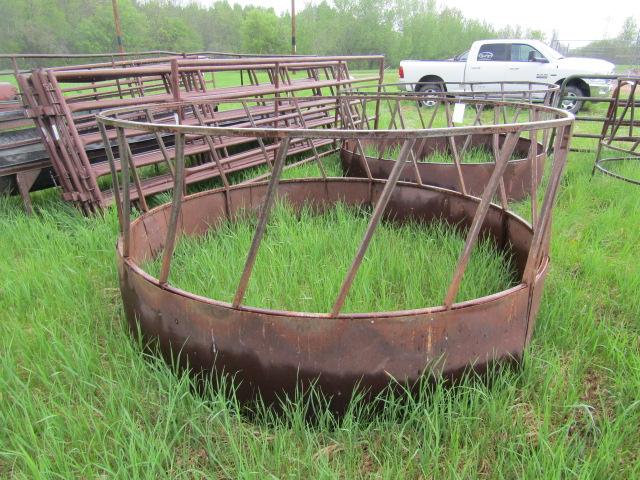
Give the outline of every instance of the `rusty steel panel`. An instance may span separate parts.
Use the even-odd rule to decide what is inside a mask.
[[[330,317],[320,314],[273,311],[248,307],[236,308],[229,304],[200,297],[160,283],[140,270],[139,263],[161,251],[166,232],[167,204],[146,214],[131,224],[132,248],[129,258],[124,258],[121,241],[118,246],[120,285],[127,317],[134,333],[140,328],[147,340],[158,339],[165,354],[181,351],[191,368],[222,371],[236,375],[247,398],[259,392],[267,399],[274,399],[277,394],[294,391],[297,382],[310,383],[317,379],[322,390],[331,396],[347,399],[357,382],[377,393],[394,379],[407,384],[415,383],[425,373],[456,376],[471,366],[481,371],[491,361],[520,359],[525,346],[528,321],[537,313],[528,311],[530,294],[545,277],[548,262],[546,257],[537,269],[533,286],[520,285],[488,297],[458,304],[448,310],[436,307],[410,312],[376,312]],[[396,187],[392,204],[385,213],[388,217],[426,221],[444,216],[454,222],[472,217],[478,201],[446,190],[412,184],[401,184]],[[306,181],[283,181],[279,193],[298,206],[307,201],[331,204],[338,198],[352,205],[371,203],[367,180],[314,179]],[[502,245],[511,244],[519,246],[512,252],[522,273],[533,231],[523,221],[493,206],[483,228]],[[189,226],[185,234],[198,234],[224,217],[224,189],[187,197],[182,204],[183,223]],[[267,188],[265,183],[235,188],[234,202],[244,206],[257,204]],[[146,227],[152,217],[156,227],[152,230]]]
[[[365,82],[382,82],[384,56],[370,56],[206,58],[202,56],[170,57],[125,60],[73,68],[47,68],[17,74],[28,117],[34,119],[55,171],[65,199],[73,202],[86,213],[94,212],[113,202],[113,192],[101,188],[100,177],[112,175],[107,156],[116,152],[115,133],[110,129],[100,132],[95,120],[95,113],[109,108],[133,106],[140,108],[140,114],[150,115],[146,108],[156,104],[197,99],[235,99],[269,97],[293,98],[303,96],[329,97],[319,101],[328,109],[338,89]],[[145,156],[131,155],[131,173],[136,176],[138,169],[149,165],[170,164],[175,154],[171,137],[141,138],[127,138],[128,149],[145,149]],[[251,108],[217,114],[217,107],[211,104],[204,111],[176,111],[181,124],[202,125],[217,125],[221,122],[261,122],[260,110],[255,103]],[[173,188],[171,175],[159,174],[150,178],[135,180],[137,187],[132,199],[143,210],[147,210],[145,197]],[[188,156],[197,156],[201,164],[215,164],[220,167],[219,153],[237,145],[222,144],[215,147],[211,140],[205,145],[196,145],[189,139],[185,148]],[[264,150],[227,163],[228,173],[269,162]],[[364,78],[353,78],[349,73],[349,63],[360,60],[378,62],[380,67],[377,73]],[[215,84],[215,74],[222,72],[239,72],[239,85],[220,87]],[[204,165],[197,175],[190,175],[191,181],[200,181],[219,176],[209,165]],[[294,116],[283,104],[283,120],[287,122],[301,119],[311,122],[315,119],[303,111]],[[309,143],[305,146],[298,145],[291,153],[300,153],[318,147]],[[160,119],[150,116],[144,120],[152,123]],[[121,172],[120,164],[116,162],[114,172]],[[333,126],[334,118],[323,126]],[[132,132],[126,131],[125,138]]]
[[[535,184],[539,184],[543,176],[546,153],[542,143],[537,144],[535,157],[529,157],[531,142],[529,138],[519,138],[514,154],[519,158],[510,160],[504,175],[504,183],[509,200],[518,201],[527,197],[530,193],[532,178]],[[428,184],[454,190],[459,190],[455,163],[440,163],[428,161],[419,161],[417,165],[418,174],[412,165],[405,165],[401,175],[401,180],[416,182],[418,175]],[[474,196],[481,196],[495,164],[488,161],[483,163],[464,163],[460,165],[468,193]],[[367,177],[367,172],[363,165],[363,156],[354,143],[346,141],[341,147],[340,156],[345,175],[356,177]],[[441,138],[433,138],[421,144],[422,149],[414,149],[414,153],[418,159],[423,160],[435,152],[450,153],[449,141]],[[368,168],[373,178],[387,178],[395,160],[365,155]],[[478,147],[482,146],[490,148],[493,140],[491,135],[474,135],[471,140],[469,147]],[[362,147],[371,146],[375,148],[379,146],[374,142],[362,141]],[[465,139],[458,137],[455,141],[459,148],[465,143]],[[500,144],[504,139],[504,134],[500,138]],[[394,146],[387,143],[386,146]]]

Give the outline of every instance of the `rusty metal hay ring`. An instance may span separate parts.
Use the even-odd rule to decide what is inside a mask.
[[[610,176],[617,179],[622,180],[631,184],[640,185],[640,179],[636,179],[616,173],[606,168],[603,164],[623,163],[625,162],[636,161],[640,163],[640,156],[629,156],[627,157],[615,157],[600,159],[595,162],[594,168],[606,175]]]
[[[240,383],[238,395],[249,399],[259,392],[267,401],[314,381],[338,406],[348,400],[356,384],[376,394],[394,380],[412,386],[424,375],[457,376],[468,367],[481,371],[491,362],[518,360],[531,337],[547,268],[551,213],[567,155],[574,116],[546,106],[522,105],[547,116],[541,120],[501,125],[430,129],[370,131],[359,129],[338,129],[209,127],[145,123],[115,118],[135,112],[134,108],[103,113],[97,117],[104,134],[106,126],[114,126],[120,143],[123,188],[117,198],[121,232],[117,245],[117,262],[125,313],[134,333],[139,329],[146,338],[157,340],[165,355],[177,355],[193,369],[235,374]],[[243,305],[243,299],[275,196],[285,196],[294,207],[310,202],[318,209],[329,208],[336,202],[374,206],[370,222],[330,312],[320,313],[282,311]],[[396,221],[410,219],[425,222],[438,218],[468,229],[467,237],[442,305],[401,311],[342,313],[342,306],[378,223],[384,218]],[[258,223],[234,299],[228,303],[183,291],[167,282],[178,235],[199,235],[245,208],[260,210]],[[483,133],[506,134],[496,156],[495,167],[481,198],[437,187],[398,181],[403,167],[409,161],[414,144],[421,139]],[[279,140],[269,182],[224,186],[185,197],[185,136],[246,136]],[[403,141],[399,156],[388,179],[364,178],[321,178],[280,180],[287,152],[294,140],[318,138],[338,140],[370,139]],[[175,135],[175,183],[172,203],[154,209],[131,221],[130,152],[126,146],[125,129],[171,132]],[[532,202],[532,225],[506,209],[508,205],[492,204],[510,157],[522,132],[546,130],[556,130],[555,152],[542,205]],[[521,281],[517,286],[479,299],[456,303],[458,288],[475,243],[480,236],[492,237],[500,248],[508,250]],[[155,278],[140,267],[145,260],[163,256],[159,277]],[[275,109],[280,99],[255,99],[260,105],[271,102]],[[183,109],[186,103],[157,107]]]
[[[429,127],[419,110],[427,101],[434,112],[429,115],[431,123],[438,110],[444,103],[449,126],[453,127],[453,117],[446,102],[456,104],[470,100],[499,99],[503,102],[495,107],[494,121],[502,114],[504,119],[506,101],[520,101],[537,102],[547,106],[552,105],[559,86],[554,84],[515,82],[500,82],[452,83],[434,82],[442,90],[438,92],[413,91],[422,84],[397,84],[360,86],[341,90],[343,102],[358,101],[364,103],[372,98],[379,101],[384,99],[392,112],[388,127],[405,128],[402,111],[413,107],[424,126]],[[428,184],[461,191],[477,196],[481,195],[493,170],[494,161],[467,163],[461,158],[465,151],[480,147],[485,150],[497,149],[505,139],[505,134],[482,133],[464,137],[424,139],[414,150],[415,165],[405,167],[401,175],[402,180]],[[532,132],[536,139],[520,138],[514,151],[515,158],[510,159],[503,179],[505,194],[509,200],[523,200],[530,192],[532,182],[537,185],[541,181],[549,137],[538,139],[536,132]],[[387,178],[394,164],[378,143],[368,140],[343,142],[340,155],[346,176]],[[427,160],[435,153],[445,153],[453,158],[453,162],[444,163]],[[479,106],[474,123],[481,122],[481,114],[485,104]],[[376,156],[365,154],[364,150],[369,147],[379,150]],[[398,145],[386,141],[383,146],[388,149]],[[370,127],[369,123],[362,122],[362,127]]]
[[[519,138],[514,152],[518,157],[509,161],[503,178],[507,199],[515,201],[525,199],[530,193],[532,183],[538,185],[542,179],[546,156],[546,151],[542,143],[532,146],[529,138]],[[346,176],[367,177],[367,172],[363,165],[366,161],[370,174],[375,178],[387,178],[396,160],[380,155],[362,155],[354,142],[344,141],[340,150],[341,163]],[[459,191],[460,189],[455,163],[420,161],[417,166],[407,165],[402,169],[401,180],[411,182],[422,181],[431,185]],[[468,163],[460,162],[461,175],[464,179],[467,193],[476,196],[481,196],[493,170],[494,161]],[[436,138],[423,142],[419,151],[415,152],[416,158],[427,159],[434,152],[450,152],[450,143],[448,139]],[[493,135],[473,135],[467,145],[472,148],[480,146],[491,147]],[[465,143],[463,138],[458,137],[454,140],[459,151]],[[362,145],[365,148],[377,145],[363,140]],[[500,135],[498,140],[501,145],[505,141],[505,135]],[[529,155],[531,148],[535,149],[535,155]]]
[[[640,125],[637,114],[640,103],[636,99],[636,95],[640,94],[640,77],[618,77],[607,112],[600,137],[592,174],[597,170],[611,177],[633,184],[640,185],[640,181],[614,172],[605,167],[605,164],[609,164],[640,160],[640,136],[638,132]],[[614,152],[622,156],[601,158],[605,151]],[[626,89],[629,93],[628,97],[622,96]]]

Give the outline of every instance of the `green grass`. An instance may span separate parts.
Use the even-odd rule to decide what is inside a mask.
[[[341,204],[322,214],[316,214],[307,206],[297,213],[289,204],[279,203],[274,207],[243,304],[273,309],[318,312],[329,312],[367,226],[370,212]],[[410,309],[441,305],[465,239],[462,233],[444,223],[439,222],[425,226],[414,223],[399,225],[383,222],[378,228],[346,302],[343,312],[359,312]],[[256,217],[243,215],[236,221],[229,221],[202,237],[183,239],[176,250],[170,280],[173,285],[210,298],[231,302],[238,284],[255,229]],[[481,241],[467,269],[457,299],[462,301],[480,297],[506,289],[518,283],[506,254],[498,251],[493,242]],[[160,256],[144,268],[155,276],[159,274],[161,261]]]
[[[494,154],[485,147],[477,146],[467,148],[460,156],[461,163],[487,163],[494,162]],[[425,157],[417,158],[418,162],[441,163],[453,163],[454,159],[453,155],[447,152],[437,150]],[[398,159],[401,146],[396,146],[385,149],[381,158],[388,159]],[[378,158],[380,154],[377,146],[369,144],[364,147],[365,155]],[[518,154],[514,154],[511,158],[517,158]]]
[[[608,162],[602,163],[602,167],[612,173],[626,178],[633,181],[640,182],[640,158],[632,158],[634,157],[612,162]]]
[[[409,398],[385,397],[384,407],[376,414],[358,402],[340,419],[321,408],[315,423],[303,421],[310,403],[300,398],[284,405],[280,416],[258,405],[253,415],[245,415],[231,394],[211,388],[201,394],[193,386],[193,380],[145,351],[130,337],[123,315],[114,257],[117,223],[114,208],[103,216],[87,219],[63,202],[55,190],[33,194],[36,216],[27,218],[17,197],[0,200],[0,478],[522,478],[636,478],[640,477],[640,264],[637,260],[640,237],[640,189],[600,174],[591,177],[592,154],[571,154],[553,219],[552,262],[532,343],[522,369],[493,371],[490,382],[469,379],[453,389],[440,383]],[[213,278],[217,271],[205,264],[202,272]],[[524,201],[513,208],[524,213],[528,205]]]

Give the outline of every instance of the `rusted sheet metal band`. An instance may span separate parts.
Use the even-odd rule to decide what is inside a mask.
[[[161,253],[168,223],[168,206],[160,206],[132,222],[130,258],[123,258],[121,241],[118,247],[118,263],[121,289],[127,317],[135,333],[139,327],[145,338],[158,340],[165,354],[181,352],[180,358],[193,368],[238,374],[237,379],[242,381],[241,395],[251,396],[259,392],[268,400],[283,392],[293,392],[298,384],[316,380],[327,394],[346,400],[356,383],[378,392],[394,379],[411,385],[424,374],[456,376],[466,368],[483,369],[490,361],[520,359],[526,342],[527,326],[530,320],[529,299],[538,283],[545,278],[547,260],[539,267],[534,285],[521,284],[490,296],[456,304],[448,311],[438,306],[405,311],[344,314],[329,318],[323,313],[285,312],[245,306],[235,308],[229,303],[201,297],[168,285],[164,286],[140,268],[141,262]],[[396,186],[385,211],[385,217],[397,221],[416,220],[426,222],[440,218],[462,227],[470,225],[479,200],[440,188],[400,182]],[[230,199],[231,215],[243,208],[257,209],[265,199],[268,184],[262,183],[204,192],[185,198],[183,206],[183,232],[188,235],[199,235],[226,218],[225,190]],[[283,180],[277,191],[296,207],[310,201],[317,209],[329,208],[338,200],[354,205],[373,203],[382,193],[385,181],[373,180],[373,193],[368,179],[310,179],[306,180]],[[491,204],[481,234],[493,237],[498,245],[509,246],[516,270],[523,272],[532,236],[531,227],[516,216]],[[153,218],[153,230],[144,226]]]
[[[510,160],[503,178],[508,199],[512,201],[525,199],[530,193],[534,164],[527,154],[531,144],[528,138],[519,138],[514,154],[518,159]],[[420,178],[426,183],[448,189],[458,190],[459,183],[454,163],[417,162],[417,168]],[[494,168],[494,162],[476,163],[461,162],[461,168],[468,194],[480,197]],[[346,141],[340,151],[341,162],[346,176],[367,177],[367,173],[363,168],[362,151],[351,141]],[[417,159],[424,159],[436,152],[448,152],[449,146],[445,138],[432,138],[424,140],[414,152]],[[370,156],[365,156],[367,164],[373,178],[387,178],[395,160]],[[539,185],[543,174],[546,155],[543,146],[538,143],[534,172],[535,184]],[[492,135],[472,135],[469,147],[491,147]],[[417,181],[414,165],[406,165],[401,176],[401,180],[412,182]],[[377,148],[380,144],[373,141],[365,141],[363,146]],[[456,143],[461,146],[466,140],[462,137],[456,137]],[[505,136],[501,136],[501,144]]]

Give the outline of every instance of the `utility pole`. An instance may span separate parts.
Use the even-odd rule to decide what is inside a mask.
[[[291,0],[291,30],[292,54],[295,55],[296,53],[296,21],[295,4],[295,0]]]
[[[125,53],[123,44],[122,33],[119,10],[117,0],[112,0],[113,13],[116,33],[116,37],[118,49],[119,53]]]

